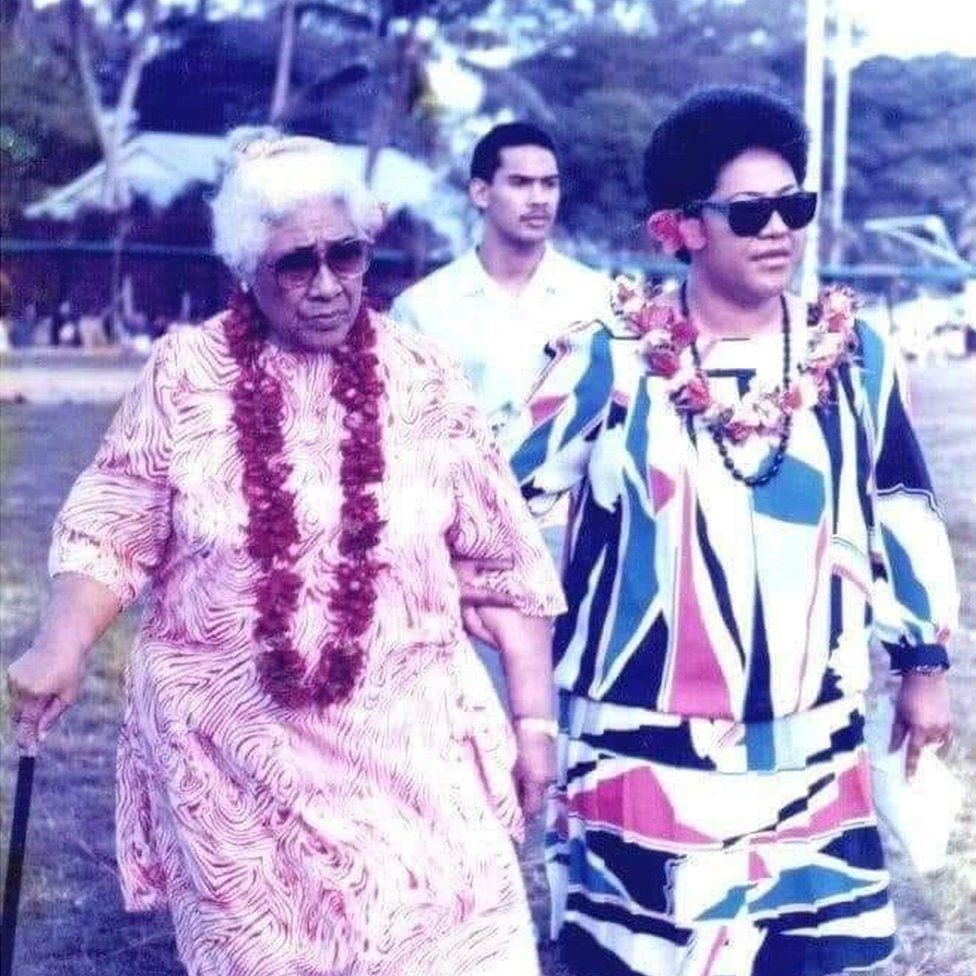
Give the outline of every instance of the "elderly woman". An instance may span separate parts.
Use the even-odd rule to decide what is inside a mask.
[[[818,976],[879,964],[893,949],[894,920],[871,795],[863,730],[869,640],[885,643],[900,681],[894,744],[906,738],[909,766],[925,744],[947,740],[946,643],[958,602],[946,534],[903,403],[893,354],[882,337],[856,318],[850,294],[834,291],[812,308],[788,291],[817,199],[803,188],[807,162],[806,127],[792,108],[755,89],[718,88],[693,95],[660,124],[644,156],[653,234],[690,264],[687,283],[674,294],[649,296],[622,282],[614,320],[584,324],[551,347],[551,363],[525,410],[508,432],[524,496],[540,511],[565,491],[576,494],[564,581],[570,610],[557,624],[554,643],[561,708],[560,774],[547,841],[555,930],[575,971],[588,976]]]
[[[310,138],[263,138],[239,148],[213,204],[216,249],[242,282],[226,313],[163,338],[57,518],[51,552],[52,600],[35,642],[8,670],[21,744],[29,749],[77,696],[88,650],[118,612],[148,585],[148,608],[128,669],[127,702],[118,755],[118,856],[125,903],[130,911],[169,906],[182,959],[190,973],[211,976],[460,976],[534,976],[538,971],[529,915],[512,840],[539,806],[553,771],[548,620],[564,607],[547,552],[459,372],[419,336],[391,328],[363,305],[363,277],[382,215],[358,180],[343,174],[331,145]],[[496,619],[514,719],[514,734],[464,633],[452,560],[494,561],[486,581],[516,605]]]

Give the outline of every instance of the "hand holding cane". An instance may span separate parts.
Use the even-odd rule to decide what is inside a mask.
[[[7,669],[10,711],[22,755],[19,766],[11,835],[10,859],[5,883],[0,976],[9,976],[11,969],[35,757],[40,742],[77,698],[83,681],[87,652],[121,610],[118,599],[111,589],[80,574],[66,573],[56,576],[52,584],[50,601],[33,642]]]
[[[9,976],[12,972],[17,922],[36,755],[40,740],[69,704],[57,695],[45,694],[32,694],[23,680],[30,670],[29,653],[19,660],[29,659],[26,666],[16,662],[8,669],[8,684],[10,691],[11,714],[21,755],[18,766],[7,869],[4,883],[2,919],[0,919],[0,976]]]

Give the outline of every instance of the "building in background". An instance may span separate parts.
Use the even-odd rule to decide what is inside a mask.
[[[101,162],[24,210],[24,220],[3,243],[3,269],[11,284],[11,315],[45,317],[68,303],[77,315],[105,315],[115,302],[124,305],[123,317],[137,328],[159,319],[200,318],[220,308],[232,283],[210,251],[209,215],[206,201],[215,186],[226,147],[224,137],[143,131],[127,141],[119,163],[135,204],[121,219],[105,212],[100,203],[105,166]],[[466,198],[427,166],[393,147],[381,151],[373,175],[373,189],[389,210],[389,225],[379,240],[369,283],[373,295],[381,306],[429,267],[446,260],[465,243],[469,220]],[[350,169],[364,169],[367,149],[361,145],[337,145],[339,157]]]

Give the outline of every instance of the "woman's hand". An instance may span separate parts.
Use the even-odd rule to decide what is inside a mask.
[[[12,716],[19,748],[33,755],[39,742],[78,696],[83,678],[87,652],[120,611],[119,600],[112,590],[95,580],[75,572],[55,576],[51,586],[50,601],[32,646],[8,667],[7,676]]]
[[[19,748],[28,754],[34,754],[40,742],[61,716],[77,699],[84,675],[85,656],[83,652],[63,650],[41,642],[36,642],[7,668],[7,676],[11,716]]]
[[[515,605],[511,599],[486,587],[484,574],[499,570],[503,571],[512,569],[513,561],[500,559],[491,560],[457,559],[451,563],[459,584],[462,622],[468,634],[478,640],[498,648],[501,644],[498,632],[499,623],[498,616],[491,611],[496,608],[509,608]]]
[[[524,727],[516,720],[514,724],[518,750],[518,756],[515,769],[517,793],[526,821],[532,820],[543,809],[548,789],[554,781],[556,768],[555,743],[551,737],[545,732],[529,727]]]
[[[909,779],[915,774],[922,748],[930,744],[938,744],[940,754],[944,754],[951,740],[951,717],[949,705],[948,685],[945,672],[934,674],[908,671],[903,675],[895,706],[895,716],[890,745],[890,751],[896,751],[908,737],[906,757],[906,774]]]

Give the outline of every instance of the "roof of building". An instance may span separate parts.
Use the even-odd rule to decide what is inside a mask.
[[[195,182],[215,186],[227,146],[225,139],[219,136],[161,132],[142,132],[135,135],[122,146],[120,165],[131,192],[146,199],[155,207],[165,207]],[[384,148],[378,156],[371,186],[376,197],[387,205],[391,214],[406,209],[428,221],[435,230],[456,247],[465,237],[464,198],[458,191],[445,185],[436,172],[396,148]],[[52,191],[40,201],[25,208],[25,215],[33,219],[43,217],[70,221],[84,208],[101,206],[105,164],[100,162],[69,183]],[[367,152],[366,146],[336,144],[340,159],[352,170],[364,171]]]

